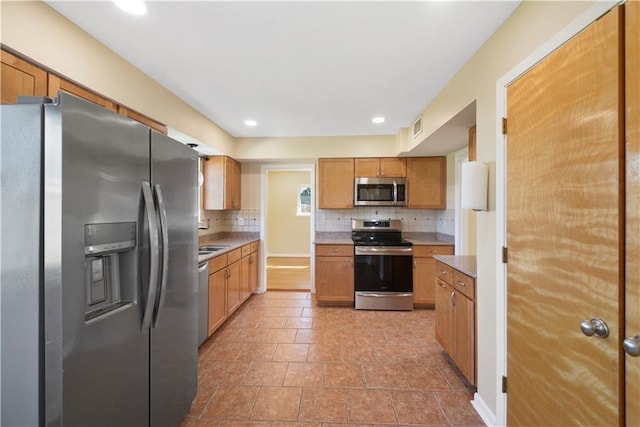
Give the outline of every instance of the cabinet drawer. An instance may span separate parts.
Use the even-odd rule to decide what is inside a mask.
[[[453,269],[450,267],[440,262],[436,262],[436,275],[438,278],[451,285],[453,281]]]
[[[259,242],[257,241],[250,243],[250,249],[251,253],[253,253],[258,251]]]
[[[354,245],[316,245],[315,250],[317,256],[354,256]]]
[[[220,270],[227,267],[227,254],[223,254],[225,255],[220,255],[209,260],[209,273],[212,274],[219,270]]]
[[[451,255],[454,253],[453,246],[447,245],[413,245],[413,257],[431,257],[434,255]]]
[[[472,300],[475,300],[475,281],[473,278],[466,275],[454,269],[453,274],[453,285],[455,289],[459,291],[466,296]]]
[[[251,253],[251,244],[247,244],[243,246],[242,245],[241,251],[242,249],[242,253],[241,254],[243,258],[247,256]]]
[[[229,265],[234,263],[235,262],[240,260],[242,256],[242,248],[238,248],[236,249],[231,251],[227,253],[227,262]]]

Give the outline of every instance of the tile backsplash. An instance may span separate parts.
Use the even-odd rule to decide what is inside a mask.
[[[403,232],[436,232],[450,235],[454,235],[455,227],[455,213],[454,209],[442,210],[430,210],[408,209],[396,207],[360,207],[352,209],[324,209],[316,210],[315,217],[315,231],[322,232],[351,232],[351,219],[399,219],[403,221]],[[199,231],[199,236],[223,232],[260,232],[261,226],[261,214],[260,209],[244,209],[228,211],[203,211],[203,222],[208,222],[208,229]]]
[[[315,219],[316,231],[321,232],[346,232],[351,230],[351,219],[398,219],[403,221],[403,231],[408,232],[439,232],[447,234],[453,234],[454,227],[452,222],[449,228],[449,217],[453,222],[453,209],[451,215],[445,215],[441,213],[449,211],[409,209],[394,207],[359,207],[354,209],[334,210],[317,210]]]
[[[242,210],[219,211],[203,211],[203,223],[209,229],[199,229],[199,236],[210,234],[224,232],[260,232],[260,224],[261,218],[259,209],[240,209]]]

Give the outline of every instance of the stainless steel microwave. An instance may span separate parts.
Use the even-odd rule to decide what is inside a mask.
[[[354,183],[354,206],[407,206],[407,185],[406,178],[355,178]]]

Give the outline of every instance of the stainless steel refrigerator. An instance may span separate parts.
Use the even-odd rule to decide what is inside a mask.
[[[1,426],[177,426],[197,393],[197,152],[134,121],[62,92],[52,103],[41,101],[0,107],[1,145],[0,223],[1,227],[0,273],[1,333]]]

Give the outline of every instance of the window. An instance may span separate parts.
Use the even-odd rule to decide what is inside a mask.
[[[309,183],[304,185],[298,185],[297,198],[297,209],[296,216],[310,216],[311,212],[311,191]]]

